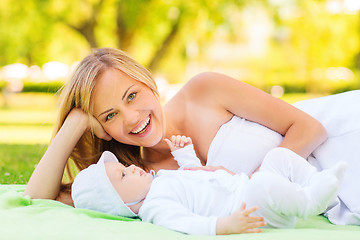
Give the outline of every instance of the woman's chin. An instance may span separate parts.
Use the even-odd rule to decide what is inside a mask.
[[[160,135],[156,137],[155,136],[153,140],[150,140],[148,144],[143,145],[143,147],[153,147],[160,143],[161,142],[163,138],[162,135]]]

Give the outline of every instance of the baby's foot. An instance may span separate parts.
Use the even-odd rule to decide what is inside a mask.
[[[307,189],[309,196],[308,210],[306,215],[309,216],[317,215],[325,211],[328,206],[335,200],[340,183],[342,179],[347,166],[346,162],[340,162],[331,168],[315,173],[311,178],[308,185]]]
[[[341,182],[344,176],[344,174],[348,166],[348,164],[347,163],[342,161],[342,162],[337,163],[336,165],[329,169],[324,170],[323,172],[325,171],[329,171],[327,172],[331,173],[335,176],[336,176],[339,181],[340,182]]]

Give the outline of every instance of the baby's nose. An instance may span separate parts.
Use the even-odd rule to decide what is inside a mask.
[[[136,168],[135,165],[134,166],[133,164],[129,166],[129,171],[132,173],[134,173]]]

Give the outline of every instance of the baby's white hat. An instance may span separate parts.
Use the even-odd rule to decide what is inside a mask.
[[[104,151],[97,163],[92,165],[78,173],[72,185],[72,193],[71,193],[74,204],[76,208],[83,208],[120,216],[129,217],[136,217],[137,215],[133,212],[125,204],[111,183],[106,173],[105,166],[105,162],[119,162],[114,154],[108,151]]]

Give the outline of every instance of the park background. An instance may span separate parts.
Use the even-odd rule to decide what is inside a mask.
[[[291,103],[299,100],[347,91],[360,88],[360,0],[192,0],[71,0],[1,0],[0,11],[0,184],[25,184],[46,149],[51,137],[56,114],[58,91],[70,76],[74,66],[94,48],[103,47],[115,47],[125,51],[150,70],[157,82],[163,103],[193,76],[204,71],[214,71],[226,74],[260,88],[269,93]]]

